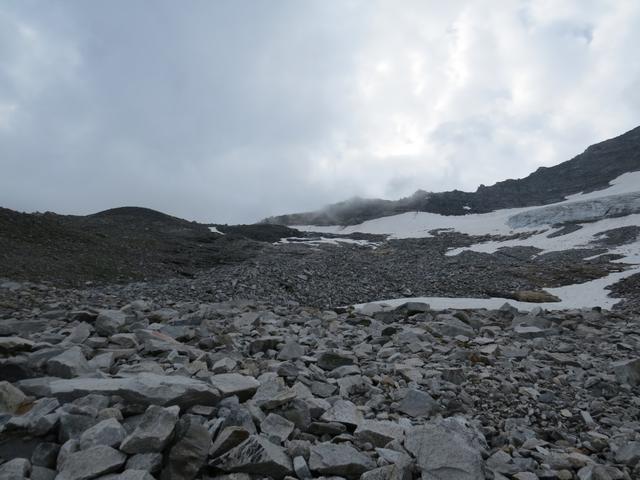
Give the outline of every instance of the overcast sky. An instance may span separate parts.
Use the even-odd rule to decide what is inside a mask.
[[[431,1],[427,0],[187,0],[183,1],[133,0],[22,0],[0,2],[0,206],[21,210],[83,214],[123,205],[146,206],[189,219],[225,223],[253,222],[270,215],[308,210],[357,195],[393,198],[409,195],[418,188],[435,191],[457,188],[469,190],[507,178],[523,177],[541,165],[549,166],[571,158],[591,144],[622,133],[640,124],[640,1],[634,0]]]

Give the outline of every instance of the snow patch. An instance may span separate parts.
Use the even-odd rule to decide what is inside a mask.
[[[216,233],[221,235],[225,235],[226,234],[222,232],[217,229],[217,227],[213,226],[212,228],[210,225],[209,229],[212,233]]]

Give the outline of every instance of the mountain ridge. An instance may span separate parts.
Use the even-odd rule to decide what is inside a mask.
[[[413,195],[398,200],[370,199],[357,199],[335,203],[315,211],[274,216],[263,219],[260,223],[288,225],[355,225],[371,219],[414,211],[434,213],[445,215],[463,215],[471,213],[486,213],[500,209],[548,205],[564,200],[567,196],[605,188],[611,180],[625,173],[640,170],[640,126],[623,134],[590,146],[583,153],[552,167],[540,167],[525,178],[504,180],[489,186],[480,185],[474,193],[457,190],[431,193],[419,189]]]

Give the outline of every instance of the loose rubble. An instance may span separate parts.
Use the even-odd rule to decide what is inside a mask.
[[[537,480],[640,479],[640,317],[632,313],[589,310],[520,312],[507,305],[498,310],[432,310],[427,304],[411,303],[392,310],[339,308],[329,311],[290,303],[277,305],[246,300],[209,303],[140,299],[119,305],[117,296],[96,304],[93,298],[61,299],[15,309],[0,318],[0,471],[0,479],[111,480],[222,480],[335,478],[373,480]]]

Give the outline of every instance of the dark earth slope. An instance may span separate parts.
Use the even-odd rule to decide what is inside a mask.
[[[169,276],[193,276],[195,272],[223,263],[231,263],[251,258],[263,248],[263,244],[238,233],[223,235],[212,233],[206,225],[190,222],[149,209],[134,207],[122,207],[86,216],[65,216],[52,213],[28,214],[0,208],[0,277],[61,282],[68,284],[78,284],[88,281],[106,282],[139,280]],[[273,226],[264,226],[253,235],[267,237],[278,234],[283,229]]]

